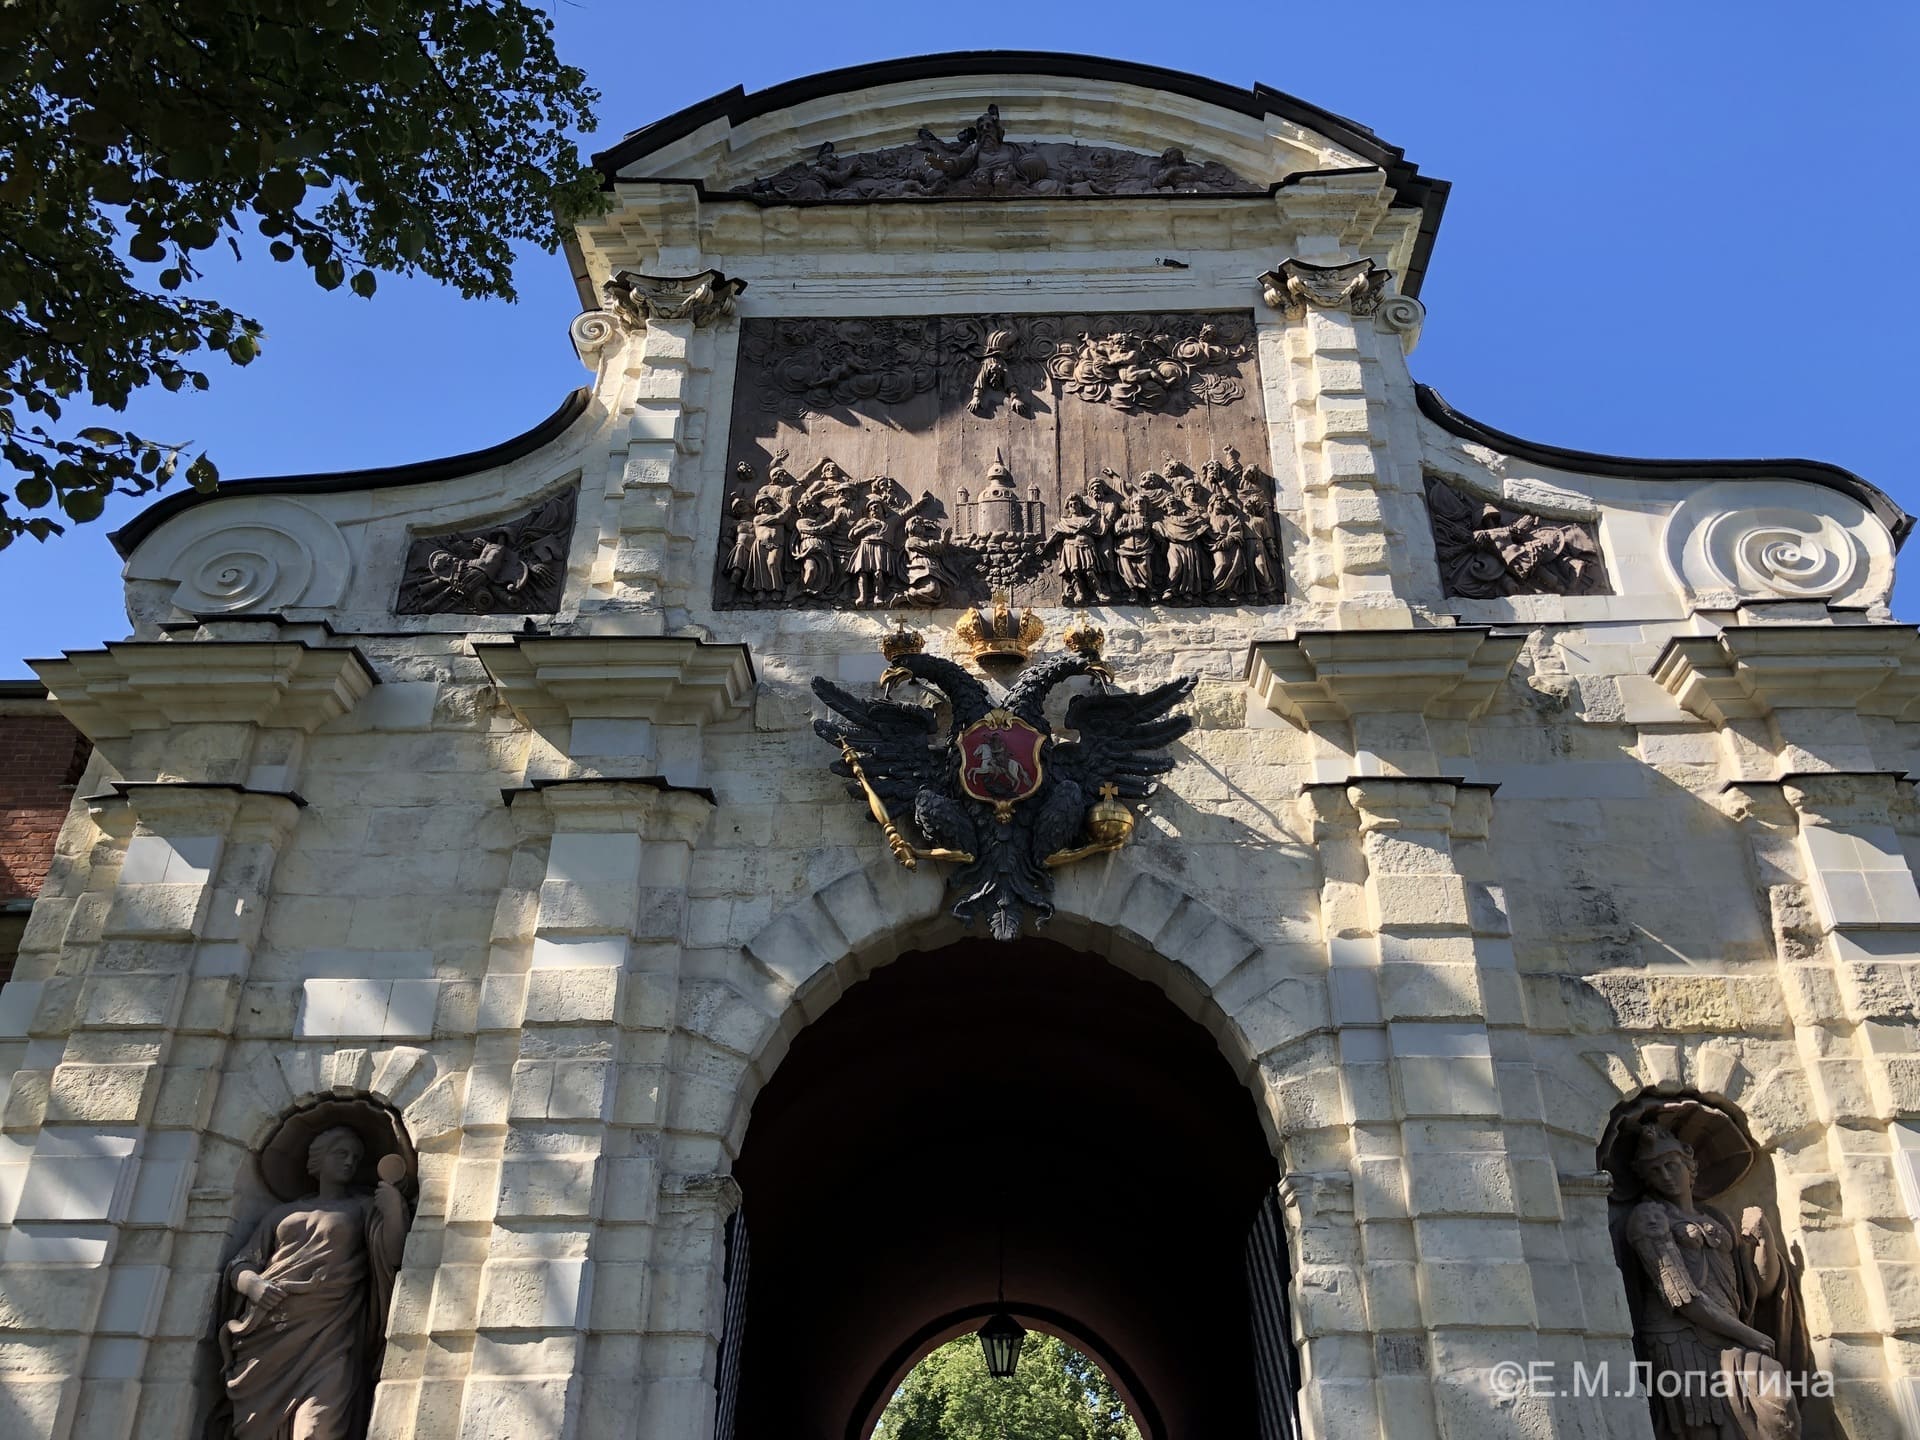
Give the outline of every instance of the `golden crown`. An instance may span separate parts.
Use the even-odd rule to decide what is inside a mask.
[[[1045,624],[1030,607],[1016,617],[1006,592],[995,592],[988,603],[989,609],[970,607],[954,625],[955,638],[977,663],[1025,661],[1045,633]]]
[[[890,665],[895,664],[905,655],[924,652],[925,640],[921,633],[908,627],[904,619],[898,619],[894,630],[883,637],[880,643],[881,652]]]

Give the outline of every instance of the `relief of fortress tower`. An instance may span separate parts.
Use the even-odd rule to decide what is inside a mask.
[[[451,459],[170,494],[121,530],[130,632],[34,665],[88,757],[0,1004],[0,1434],[30,1440],[866,1440],[900,1381],[940,1343],[1005,1325],[1061,1337],[1098,1363],[1146,1440],[1583,1440],[1920,1434],[1920,808],[1920,635],[1889,613],[1895,555],[1913,520],[1869,481],[1815,460],[1643,460],[1562,450],[1463,415],[1413,378],[1446,187],[1363,126],[1277,92],[1085,57],[985,51],[887,62],[720,96],[635,131],[597,158],[610,204],[572,238],[584,385],[523,435]]]

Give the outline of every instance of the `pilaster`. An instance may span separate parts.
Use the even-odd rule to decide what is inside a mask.
[[[0,1284],[36,1317],[49,1350],[70,1350],[79,1382],[65,1403],[21,1409],[43,1417],[47,1440],[110,1440],[187,1435],[196,1419],[192,1361],[214,1303],[227,1224],[189,1212],[189,1190],[229,1188],[243,1160],[218,1123],[228,1057],[275,865],[303,804],[292,789],[307,734],[366,695],[375,678],[356,652],[277,643],[178,642],[118,645],[38,665],[56,701],[106,754],[154,777],[116,781],[86,802],[96,838],[84,893],[52,896],[30,924],[16,979],[5,990],[6,1028],[27,1042],[0,1124],[12,1185],[0,1186],[9,1227],[0,1254]]]
[[[645,611],[654,634],[664,629],[664,609],[686,605],[695,570],[692,553],[697,485],[693,472],[705,446],[708,416],[704,401],[715,362],[714,329],[729,324],[733,299],[746,285],[709,270],[693,276],[658,277],[624,270],[605,285],[610,323],[623,326],[631,337],[617,352],[622,372],[614,382],[614,406],[626,425],[624,444],[615,442],[603,493],[603,519],[592,574],[593,589],[608,608]]]
[[[709,1405],[718,1316],[704,1251],[680,1243],[679,1193],[691,1168],[711,1172],[718,1155],[693,1154],[672,1123],[679,1085],[688,1078],[675,1033],[691,852],[713,804],[702,784],[705,726],[742,719],[751,700],[752,668],[745,649],[671,637],[522,638],[476,647],[506,702],[540,736],[522,784],[507,793],[519,838],[495,918],[442,1262],[409,1333],[393,1337],[410,1359],[381,1384],[375,1433],[408,1431],[422,1440],[516,1440],[535,1431],[554,1440],[611,1440],[634,1433],[635,1417],[684,1410],[689,1376],[703,1376]],[[640,1433],[675,1433],[643,1422]]]
[[[1911,703],[1917,646],[1913,627],[1845,624],[1744,624],[1672,641],[1651,672],[1685,709],[1716,727],[1726,784],[1720,804],[1746,834],[1756,884],[1770,911],[1780,985],[1820,1134],[1803,1138],[1778,1163],[1783,1215],[1806,1258],[1802,1285],[1820,1364],[1845,1376],[1833,1399],[1844,1426],[1871,1429],[1871,1416],[1893,1412],[1890,1383],[1911,1382],[1910,1348],[1891,1337],[1920,1330],[1920,1309],[1908,1298],[1920,1273],[1920,1249],[1895,1176],[1903,1158],[1891,1125],[1920,1117],[1920,1072],[1910,1067],[1911,979],[1920,972],[1920,899],[1898,830],[1914,813],[1910,788],[1898,775],[1877,770],[1862,712],[1903,714]]]
[[[1385,626],[1405,625],[1413,618],[1411,552],[1405,542],[1412,513],[1398,498],[1402,485],[1395,471],[1410,462],[1417,477],[1417,454],[1395,456],[1386,400],[1394,377],[1380,363],[1387,354],[1400,363],[1400,346],[1384,334],[1381,319],[1394,318],[1388,329],[1405,332],[1417,321],[1418,303],[1388,294],[1391,273],[1368,259],[1340,259],[1340,236],[1302,237],[1302,244],[1327,264],[1290,256],[1258,279],[1270,315],[1260,319],[1263,329],[1280,328],[1284,378],[1270,383],[1269,414],[1288,422],[1275,430],[1275,446],[1291,440],[1303,507],[1304,552],[1293,559],[1302,599],[1337,608],[1345,624]]]

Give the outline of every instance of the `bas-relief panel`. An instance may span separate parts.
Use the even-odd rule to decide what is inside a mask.
[[[1281,570],[1252,315],[1248,312],[756,320],[743,321],[729,442],[730,477],[714,596],[718,607],[958,605],[1015,587],[1025,603],[1262,604],[1281,600]]]

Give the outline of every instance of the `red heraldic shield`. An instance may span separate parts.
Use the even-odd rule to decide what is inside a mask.
[[[960,777],[963,790],[972,798],[1004,807],[1032,795],[1042,783],[1041,749],[1045,736],[1034,727],[1004,712],[994,712],[962,730],[957,738],[960,761]]]

